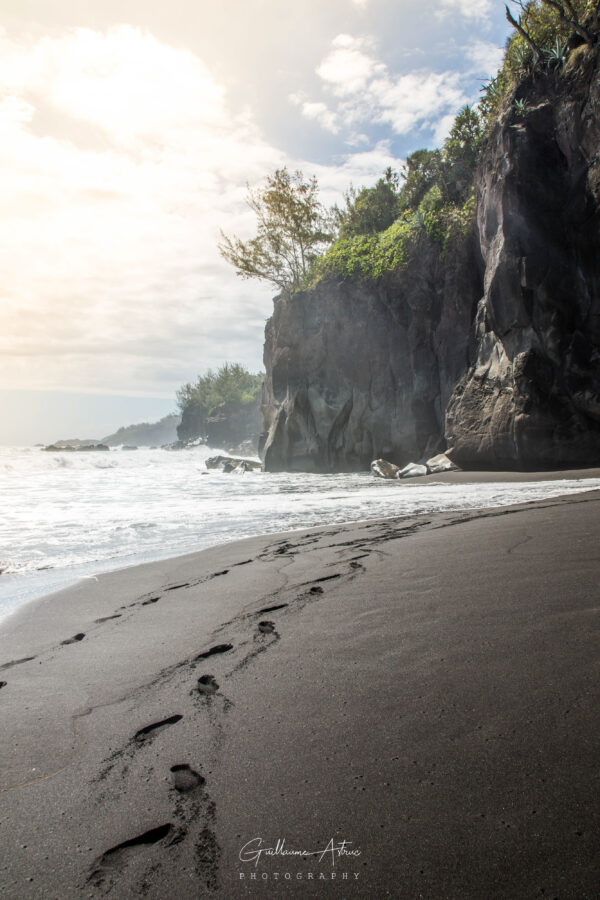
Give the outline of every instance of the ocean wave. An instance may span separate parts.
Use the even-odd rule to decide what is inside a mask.
[[[600,479],[541,482],[451,484],[402,484],[375,479],[368,473],[329,475],[255,473],[254,478],[201,477],[199,466],[205,455],[194,452],[168,453],[163,450],[144,450],[103,460],[81,453],[66,457],[0,447],[0,491],[6,499],[0,529],[4,575],[11,575],[11,584],[4,589],[0,578],[0,598],[12,596],[20,578],[47,585],[53,571],[88,573],[103,565],[113,569],[128,563],[174,555],[244,537],[299,528],[391,516],[413,515],[453,509],[470,509],[530,501],[600,487]],[[215,455],[215,449],[203,449],[206,456]],[[23,588],[23,596],[30,597],[32,588]]]

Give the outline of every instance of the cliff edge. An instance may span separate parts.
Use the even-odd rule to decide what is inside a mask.
[[[599,45],[574,49],[564,70],[521,81],[514,97],[485,140],[475,178],[476,216],[471,232],[441,249],[425,232],[406,267],[378,278],[328,278],[309,290],[276,298],[274,312],[267,324],[264,357],[267,376],[263,392],[264,454],[266,470],[341,471],[366,469],[373,458],[383,457],[399,465],[448,447],[458,465],[471,468],[534,468],[597,465],[600,453],[600,51]]]

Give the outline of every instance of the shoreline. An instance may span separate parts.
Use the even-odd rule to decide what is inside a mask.
[[[594,783],[600,745],[600,723],[594,693],[598,638],[596,537],[600,514],[600,490],[516,506],[328,526],[245,540],[108,574],[45,599],[0,631],[1,784],[0,843],[6,849],[0,869],[0,887],[7,898],[150,897],[258,897],[286,895],[343,898],[383,896],[515,900],[540,894],[574,899],[593,895],[598,877]],[[242,846],[265,847],[322,851],[330,841],[360,850],[360,857],[316,858],[265,854],[254,864],[239,859]]]
[[[142,551],[132,556],[81,563],[73,567],[54,568],[43,574],[33,571],[24,574],[8,573],[0,577],[0,586],[5,589],[10,579],[14,579],[14,590],[21,595],[24,590],[27,594],[14,608],[8,607],[6,612],[0,610],[0,631],[11,618],[30,606],[65,590],[107,573],[114,572],[189,555],[199,551],[229,544],[231,540],[183,551],[167,551],[166,555],[154,556],[148,551]],[[595,468],[524,472],[502,471],[455,471],[390,482],[390,489],[414,490],[422,486],[430,487],[440,485],[481,485],[543,483],[561,481],[582,481],[600,478],[600,468]],[[308,528],[327,527],[331,522],[319,524],[309,523],[294,529],[277,528],[273,531],[239,537],[234,541],[304,530]],[[378,520],[387,516],[374,515],[363,519],[348,519],[335,521],[336,526]],[[371,480],[377,483],[383,480],[373,476]]]

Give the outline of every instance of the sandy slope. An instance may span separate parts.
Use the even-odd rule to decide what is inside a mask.
[[[599,890],[597,793],[600,732],[597,706],[600,560],[598,546],[600,494],[590,493],[534,505],[319,529],[251,540],[99,577],[32,606],[7,621],[0,633],[0,789],[0,893],[7,898],[135,897],[176,898],[270,896],[479,900],[545,897],[596,898]],[[242,863],[239,851],[275,848],[279,854]],[[307,856],[283,855],[282,850],[320,852],[329,846],[341,852]]]

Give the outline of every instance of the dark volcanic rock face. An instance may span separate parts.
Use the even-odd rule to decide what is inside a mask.
[[[264,452],[266,470],[348,471],[368,468],[373,459],[382,457],[399,464],[437,449],[442,434],[445,408],[451,393],[466,366],[469,325],[481,288],[475,264],[466,246],[459,256],[451,252],[440,262],[436,248],[424,238],[416,263],[396,276],[376,281],[359,280],[321,283],[313,290],[276,300],[274,314],[267,324],[264,360],[267,373],[263,401],[266,436]]]
[[[483,153],[477,178],[477,225],[473,239],[439,257],[439,249],[424,238],[407,269],[376,281],[343,280],[319,284],[316,289],[278,300],[266,328],[265,361],[267,376],[263,398],[266,470],[344,471],[367,468],[379,456],[401,466],[449,446],[456,464],[474,468],[531,468],[598,464],[600,453],[600,87],[598,54],[582,47],[573,54],[566,71],[522,85],[518,96],[526,102],[526,113],[508,112],[493,132]]]
[[[446,437],[455,461],[464,466],[522,468],[596,464],[600,455],[600,164],[600,82],[598,78],[598,55],[581,53],[579,66],[570,76],[527,87],[523,94],[529,108],[524,117],[511,116],[499,129],[485,155],[479,175],[478,234],[485,267],[484,294],[477,308],[471,364],[458,386],[447,408]]]

